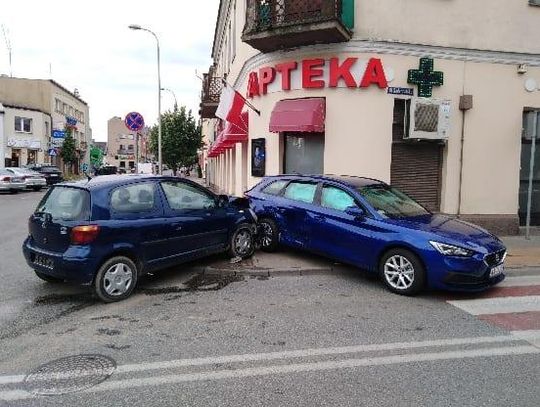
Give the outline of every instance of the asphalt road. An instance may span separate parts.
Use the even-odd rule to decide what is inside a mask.
[[[43,193],[0,195],[0,406],[414,406],[540,406],[540,343],[537,331],[510,331],[484,321],[477,316],[451,305],[443,294],[429,293],[412,299],[387,293],[377,280],[350,268],[324,275],[264,277],[198,276],[186,265],[143,280],[139,290],[125,302],[106,305],[98,302],[83,288],[43,283],[23,261],[20,246],[27,232],[26,220]],[[66,363],[60,373],[42,371],[40,377],[26,376],[43,364],[66,356],[104,355],[111,364],[85,374],[80,365]],[[83,390],[61,395],[36,395],[75,390],[77,385]],[[537,278],[524,269],[522,278]]]

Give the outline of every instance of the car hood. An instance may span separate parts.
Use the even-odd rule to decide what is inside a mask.
[[[407,228],[425,232],[431,234],[430,239],[440,241],[443,243],[453,244],[479,251],[488,253],[500,250],[505,248],[502,242],[495,236],[479,226],[460,220],[443,215],[430,214],[402,219],[397,221],[401,226]]]

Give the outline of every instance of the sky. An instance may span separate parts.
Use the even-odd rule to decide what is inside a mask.
[[[77,88],[81,96],[90,106],[90,121],[94,140],[107,141],[107,120],[114,116],[124,117],[131,111],[141,112],[148,126],[157,123],[158,98],[156,40],[149,32],[128,30],[129,24],[138,24],[155,32],[160,39],[162,87],[170,89],[175,93],[179,105],[185,105],[197,117],[202,82],[196,76],[208,71],[211,61],[211,50],[219,0],[151,0],[108,0],[79,1],[53,0],[2,1],[0,9],[0,25],[5,27],[12,49],[12,69],[14,77],[53,79],[71,91]],[[5,40],[0,26],[0,74],[10,74],[8,53]],[[172,110],[175,98],[168,92],[162,92],[162,111]]]

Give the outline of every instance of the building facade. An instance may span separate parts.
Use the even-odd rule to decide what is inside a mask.
[[[258,182],[261,176],[283,173],[311,173],[344,174],[377,178],[395,185],[434,211],[452,214],[485,226],[498,233],[516,233],[525,222],[529,198],[532,224],[540,225],[540,148],[535,151],[536,166],[530,171],[532,145],[540,136],[540,42],[533,40],[540,36],[540,7],[527,0],[496,0],[435,2],[430,0],[391,1],[317,0],[221,0],[212,53],[214,63],[204,79],[201,106],[203,135],[213,143],[207,163],[209,182],[228,193],[240,194]],[[261,113],[249,109],[245,137],[230,137],[226,124],[214,117],[223,77]]]
[[[39,163],[50,163],[50,158],[46,153],[46,148],[49,141],[51,125],[51,119],[50,115],[39,110],[4,104],[0,110],[0,115],[4,116],[0,124],[0,156],[2,159],[0,162],[0,167],[21,167],[27,165]]]
[[[128,129],[121,117],[115,116],[108,120],[108,131],[107,152],[105,160],[106,164],[116,166],[120,169],[124,169],[127,172],[131,172],[136,166],[136,162],[151,162],[152,158],[149,155],[148,137],[149,129],[145,128],[139,132],[133,132]]]
[[[29,111],[38,111],[49,116],[51,125],[48,130],[49,135],[41,148],[44,157],[37,163],[52,163],[62,168],[63,164],[59,155],[63,141],[64,131],[67,126],[71,127],[76,146],[77,159],[73,166],[73,171],[78,172],[82,164],[89,162],[89,148],[92,137],[89,119],[89,106],[79,95],[77,91],[71,92],[53,80],[29,79],[0,76],[0,102],[6,105],[12,105],[27,109]]]

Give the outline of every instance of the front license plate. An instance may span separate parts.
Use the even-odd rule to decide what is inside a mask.
[[[48,257],[43,255],[37,254],[34,260],[34,264],[53,270],[54,266],[53,260]]]
[[[504,265],[502,264],[499,265],[491,269],[489,277],[492,278],[500,275],[503,274],[504,270]]]

